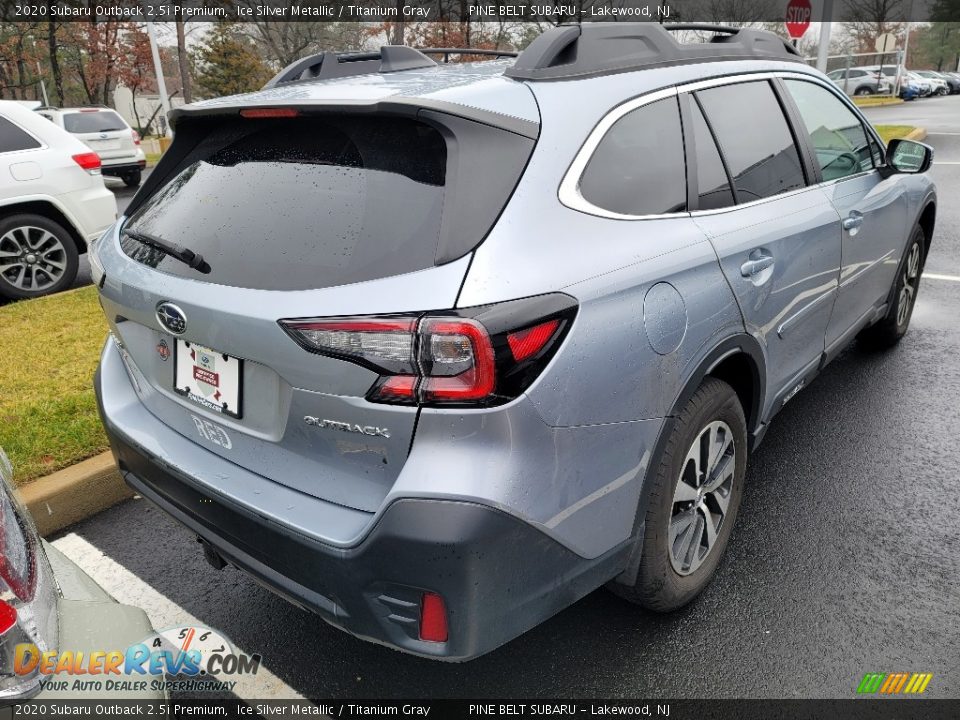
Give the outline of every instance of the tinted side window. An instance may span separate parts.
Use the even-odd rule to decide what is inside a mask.
[[[825,89],[809,82],[788,79],[785,83],[799,110],[811,139],[824,181],[833,180],[873,169],[873,159],[866,134],[859,118],[835,96]]]
[[[741,203],[771,196],[803,187],[805,182],[799,154],[778,101],[768,82],[749,82],[708,89],[697,93],[707,118],[715,133]]]
[[[620,118],[603,137],[587,165],[580,182],[580,194],[589,202],[603,209],[626,215],[642,215],[680,212],[686,209],[685,160],[677,98],[668,98],[641,107]]]
[[[5,118],[0,117],[0,152],[8,152],[24,150],[40,147],[40,143],[34,138],[19,127]]]
[[[697,102],[691,100],[692,121],[696,153],[696,164],[698,187],[698,210],[706,210],[726,207],[735,204],[728,177],[713,137]]]

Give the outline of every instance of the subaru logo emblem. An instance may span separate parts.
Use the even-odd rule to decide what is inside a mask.
[[[108,139],[108,134],[104,133],[101,133],[100,135],[100,139]]]
[[[185,332],[187,324],[186,315],[180,308],[173,304],[168,302],[162,302],[157,305],[156,312],[156,316],[158,321],[163,328],[176,335],[181,335]]]

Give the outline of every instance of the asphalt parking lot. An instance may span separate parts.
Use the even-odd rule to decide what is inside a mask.
[[[932,672],[927,697],[960,698],[960,549],[957,454],[960,402],[960,95],[871,110],[870,121],[926,125],[937,154],[932,174],[940,189],[937,229],[909,334],[896,350],[877,355],[851,347],[785,408],[750,462],[746,493],[732,541],[717,578],[697,602],[667,617],[643,612],[601,589],[500,650],[465,665],[433,663],[356,640],[276,597],[233,568],[217,572],[207,565],[193,536],[142,499],[131,500],[72,528],[53,541],[120,601],[144,607],[158,628],[192,621],[221,630],[243,650],[262,654],[266,672],[239,683],[234,694],[244,698],[449,697],[852,697],[865,672]]]

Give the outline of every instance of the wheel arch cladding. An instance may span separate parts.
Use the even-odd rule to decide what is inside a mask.
[[[923,231],[925,236],[924,259],[928,256],[935,227],[936,213],[936,204],[931,199],[925,206],[919,217],[918,222]]]

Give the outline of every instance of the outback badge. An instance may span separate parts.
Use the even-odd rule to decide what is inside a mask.
[[[320,428],[326,428],[338,430],[345,432],[358,433],[370,436],[377,436],[389,438],[390,434],[388,429],[374,426],[365,426],[356,424],[317,418],[312,416],[305,416],[304,421],[306,424]]]

